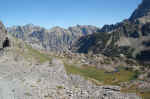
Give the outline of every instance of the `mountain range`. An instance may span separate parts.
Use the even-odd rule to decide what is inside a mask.
[[[76,41],[76,40],[82,36],[88,35],[93,33],[99,30],[99,28],[94,26],[88,25],[79,25],[72,27],[70,27],[67,29],[62,28],[57,26],[50,29],[46,29],[42,27],[33,25],[34,24],[26,24],[28,25],[20,26],[15,26],[8,28],[7,29],[8,33],[12,34],[14,36],[32,44],[33,45],[34,45],[38,48],[44,49],[50,51],[66,51],[71,47],[72,43]]]
[[[89,25],[79,25],[71,27],[67,29],[62,28],[57,26],[50,29],[48,29],[38,26],[32,24],[28,24],[23,26],[15,26],[6,28],[0,21],[0,93],[0,99],[69,99],[150,99],[150,53],[150,12],[149,8],[150,2],[147,0],[143,0],[139,6],[133,13],[131,17],[118,23],[110,25],[105,25],[101,28]],[[4,47],[5,42],[8,37],[7,43],[10,41],[10,46]]]
[[[122,54],[128,57],[129,57],[145,60],[149,59],[150,54],[149,50],[150,42],[150,34],[149,36],[150,30],[150,1],[148,0],[143,0],[141,4],[138,7],[133,13],[131,17],[116,24],[109,25],[105,25],[101,28],[89,25],[79,25],[65,29],[57,26],[50,29],[46,29],[42,27],[30,24],[23,26],[15,26],[7,28],[8,33],[12,34],[14,36],[32,44],[35,47],[49,51],[62,51],[60,52],[71,50],[74,52],[84,53],[88,53],[91,52],[97,54],[97,53],[101,53],[107,56],[120,56],[120,54]]]
[[[139,6],[133,13],[130,18],[123,21],[119,23],[112,25],[106,25],[96,33],[83,37],[80,38],[75,44],[73,50],[77,52],[83,53],[87,53],[91,52],[96,54],[97,53],[102,53],[108,56],[116,56],[125,55],[128,57],[132,58],[136,58],[140,60],[142,60],[147,63],[147,60],[149,63],[150,55],[150,22],[149,24],[150,16],[150,1],[148,0],[143,0],[141,4]]]

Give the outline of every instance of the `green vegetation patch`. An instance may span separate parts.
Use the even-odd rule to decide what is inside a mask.
[[[94,67],[90,67],[86,66],[82,67],[78,67],[75,65],[65,63],[65,67],[68,74],[75,74],[83,76],[86,79],[90,80],[97,85],[120,85],[121,82],[130,82],[131,80],[135,80],[137,76],[138,74],[139,76],[139,72],[137,71],[129,70],[125,68],[121,67],[118,67],[118,72],[110,73],[109,73],[104,70],[97,69]],[[150,92],[141,92],[141,90],[136,88],[138,87],[135,85],[132,86],[128,88],[123,88],[122,91],[124,93],[135,93],[140,96],[143,98],[141,99],[150,99]]]
[[[55,86],[59,89],[63,89],[65,87],[61,86]]]
[[[129,71],[123,68],[118,68],[118,72],[115,72],[111,73],[107,72],[104,70],[97,69],[94,67],[78,67],[74,65],[68,64],[65,63],[65,67],[66,69],[68,74],[77,74],[82,76],[86,78],[94,79],[98,81],[103,83],[104,84],[114,85],[118,85],[122,82],[127,82],[131,80],[135,77],[135,73],[131,71]]]
[[[41,63],[48,61],[52,60],[51,59],[50,56],[40,52],[40,51],[37,50],[32,48],[31,46],[27,45],[26,44],[27,51],[28,49],[26,57],[29,58],[27,57],[33,58],[40,62]]]

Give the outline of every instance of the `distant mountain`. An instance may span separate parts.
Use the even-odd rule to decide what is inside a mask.
[[[49,51],[65,51],[69,49],[71,49],[75,52],[86,53],[92,52],[93,53],[101,53],[107,56],[111,56],[114,57],[122,55],[122,54],[128,57],[132,58],[136,58],[140,60],[146,61],[150,62],[150,9],[150,1],[148,0],[143,0],[141,4],[139,6],[133,13],[130,18],[123,21],[119,23],[112,25],[105,25],[100,29],[94,26],[83,26],[79,25],[72,27],[67,28],[69,29],[64,29],[60,27],[53,27],[52,29],[48,30],[44,28],[37,26],[32,25],[18,26],[11,27],[7,29],[9,33],[28,42],[29,42],[33,45],[41,46],[41,47]]]
[[[122,54],[126,55],[128,57],[136,58],[140,60],[147,61],[149,62],[150,60],[150,19],[149,9],[150,7],[150,1],[148,0],[143,0],[142,4],[135,10],[130,19],[128,19],[114,25],[106,25],[98,32],[94,34],[89,35],[84,37],[82,37],[75,43],[74,44],[73,51],[83,53],[90,53],[88,52],[97,53],[101,53],[108,56],[119,56]]]
[[[62,51],[67,50],[71,47],[72,43],[82,36],[88,35],[93,33],[99,30],[100,29],[94,26],[86,25],[79,25],[72,27],[68,27],[70,28],[66,29],[59,27],[54,27],[48,30],[48,29],[43,28],[39,26],[36,26],[32,24],[28,24],[24,26],[16,26],[10,27],[7,29],[9,33],[16,37],[21,39],[27,42],[29,42],[34,45],[36,44],[37,46],[39,45],[41,46],[37,48],[43,48],[50,51]]]
[[[139,6],[133,13],[130,18],[131,22],[132,21],[138,20],[142,23],[150,22],[150,0],[142,0],[142,2]]]
[[[98,31],[100,32],[110,32],[114,30],[119,27],[121,23],[116,23],[118,24],[105,25]]]
[[[134,11],[129,19],[124,19],[133,23],[145,24],[149,22],[150,22],[150,0],[142,0],[142,2],[135,11]],[[120,27],[123,22],[120,22],[120,23],[108,25],[104,25],[101,29],[100,32],[109,32],[116,29]]]

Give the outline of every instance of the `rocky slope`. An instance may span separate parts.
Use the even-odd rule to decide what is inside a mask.
[[[29,42],[33,45],[39,48],[43,48],[50,51],[62,51],[67,50],[71,47],[72,43],[78,39],[79,37],[94,33],[95,32],[99,29],[99,28],[92,26],[82,26],[78,25],[73,27],[68,27],[70,28],[66,29],[59,27],[54,27],[50,29],[46,29],[41,27],[32,25],[33,24],[27,24],[29,25],[21,26],[17,26],[11,27],[7,29],[9,33],[16,37],[21,39],[27,42]],[[38,46],[39,45],[41,46]]]
[[[135,94],[133,93],[131,94],[120,93],[120,87],[118,86],[97,86],[86,80],[80,76],[76,75],[67,75],[63,63],[60,59],[55,59],[55,58],[50,62],[48,61],[41,64],[37,64],[37,63],[33,61],[32,62],[26,61],[21,55],[19,59],[18,56],[14,57],[16,53],[14,51],[12,54],[12,48],[8,49],[4,53],[2,57],[1,55],[0,62],[1,66],[0,67],[0,88],[1,93],[0,95],[1,99],[20,99],[24,98],[31,99],[91,99],[89,98],[98,99],[105,99],[109,98],[114,99],[120,98],[118,99],[141,99]]]

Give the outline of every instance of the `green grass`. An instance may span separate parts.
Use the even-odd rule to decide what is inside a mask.
[[[26,54],[26,58],[28,58],[28,57],[36,59],[38,62],[42,63],[48,61],[52,60],[51,59],[50,56],[46,55],[47,54],[41,53],[41,52],[37,50],[32,48],[31,46],[27,45],[26,46],[27,51],[28,49],[27,53],[24,54]]]
[[[86,78],[86,79],[88,78],[93,79],[97,81],[102,82],[104,84],[115,85],[119,85],[120,82],[127,82],[131,80],[132,80],[135,75],[135,73],[131,71],[128,71],[122,68],[119,68],[119,72],[117,73],[106,73],[105,70],[96,69],[95,67],[77,67],[77,66],[65,63],[65,67],[67,71],[67,73],[72,74],[77,74],[82,76]]]
[[[41,52],[33,48],[29,45],[16,38],[14,38],[15,45],[13,51],[13,53],[16,53],[23,56],[26,60],[31,61],[35,60],[36,61],[39,63],[43,63],[47,61],[51,61],[52,58],[51,55],[47,54],[43,52]]]
[[[59,89],[63,89],[65,87],[61,86],[55,86]]]
[[[94,67],[78,67],[75,65],[65,63],[65,67],[68,74],[75,74],[80,75],[86,78],[87,79],[91,80],[93,82],[98,85],[121,85],[118,83],[124,82],[128,82],[132,80],[135,80],[135,77],[137,74],[138,73],[130,70],[125,70],[127,69],[120,67],[119,69],[118,67],[119,71],[118,73],[112,73],[114,74],[108,73],[106,73],[105,70],[101,70],[97,69]],[[121,92],[126,93],[136,93],[138,95],[142,97],[142,99],[150,99],[150,92],[141,92],[141,90],[136,88],[138,87],[135,85],[134,85],[129,88],[122,88]]]

